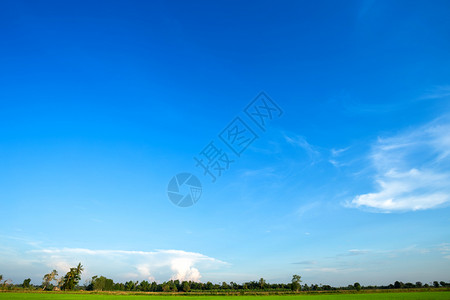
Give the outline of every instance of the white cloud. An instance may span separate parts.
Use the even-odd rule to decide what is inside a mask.
[[[175,280],[177,279],[181,281],[185,280],[188,281],[200,281],[201,276],[199,271],[198,269],[193,267],[193,260],[188,258],[176,258],[171,261],[171,267],[172,271],[177,272],[170,278]]]
[[[375,183],[378,187],[378,191],[355,196],[348,206],[370,208],[383,212],[423,210],[437,207],[450,201],[450,161],[450,123],[448,118],[440,118],[431,123],[411,131],[392,137],[378,140],[374,146],[370,158],[376,172]]]
[[[355,159],[354,155],[351,153],[357,151],[354,146],[352,147],[348,146],[348,147],[338,149],[334,148],[333,148],[329,151],[329,155],[328,162],[337,168],[346,167],[350,166],[358,160],[358,158]]]
[[[153,281],[157,278],[165,280],[169,279],[200,281],[201,277],[200,270],[206,271],[217,268],[226,264],[225,262],[207,256],[199,253],[182,251],[183,250],[157,250],[148,252],[144,251],[108,250],[95,250],[79,248],[64,248],[60,249],[49,249],[31,250],[30,252],[47,265],[49,269],[56,269],[61,275],[80,262],[85,266],[84,278],[87,279],[94,275],[107,275],[116,280],[122,281],[132,279],[146,280]]]
[[[149,281],[151,282],[156,280],[155,279],[153,276],[151,276],[150,268],[151,269],[149,264],[141,264],[136,266],[137,271],[138,271],[141,278],[146,278],[144,279]]]
[[[340,155],[349,149],[349,147],[345,147],[347,148],[337,149],[331,149],[331,155],[334,157],[336,157]]]
[[[348,255],[353,256],[366,254],[370,252],[369,250],[357,249],[350,249],[352,250],[348,250]]]

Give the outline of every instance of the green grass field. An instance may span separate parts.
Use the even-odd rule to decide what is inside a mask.
[[[188,300],[192,299],[213,300],[289,300],[315,299],[319,300],[336,299],[366,299],[370,300],[387,299],[399,299],[412,300],[421,299],[446,300],[450,299],[450,292],[415,292],[393,293],[378,293],[356,294],[336,294],[296,295],[263,295],[225,296],[218,296],[204,295],[199,296],[153,295],[99,294],[77,294],[55,293],[11,293],[0,293],[0,299],[9,299],[13,300],[18,299],[47,300],[75,300],[86,299],[99,300],[103,299],[112,300],[120,300],[148,298],[152,300]]]

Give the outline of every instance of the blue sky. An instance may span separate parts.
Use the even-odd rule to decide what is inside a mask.
[[[29,276],[35,285],[55,267],[61,274],[80,261],[85,265],[84,281],[94,275],[104,275],[115,280],[187,280],[241,282],[263,278],[270,282],[288,282],[293,274],[300,274],[306,283],[345,285],[358,281],[362,284],[388,284],[394,281],[450,281],[450,184],[450,22],[448,1],[212,1],[3,1],[0,6],[0,274],[18,283]],[[167,186],[172,176],[182,172],[192,173],[202,182],[202,197],[191,207],[179,208],[168,199]],[[235,160],[213,184],[193,160],[212,140]],[[259,136],[238,158],[218,139],[220,134],[238,115]],[[264,132],[244,114],[244,108],[263,90],[284,112],[268,122]]]

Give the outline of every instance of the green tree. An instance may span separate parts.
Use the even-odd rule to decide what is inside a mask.
[[[125,290],[130,291],[135,290],[136,286],[138,285],[138,281],[134,282],[133,281],[129,281],[125,283]]]
[[[361,285],[357,282],[355,283],[354,284],[354,288],[358,291],[362,290],[361,289]]]
[[[175,291],[181,291],[181,285],[179,280],[177,279],[178,280],[174,280],[173,282],[175,286]]]
[[[171,287],[169,283],[166,282],[162,284],[162,288],[163,292],[169,292],[171,289]]]
[[[181,289],[180,285],[179,280],[174,280],[176,281],[171,280],[170,283],[171,281],[171,290],[175,292],[181,291]]]
[[[112,279],[109,279],[103,276],[97,277],[99,276],[93,276],[90,283],[87,288],[87,290],[107,291],[110,291],[114,289],[114,283]]]
[[[43,290],[46,290],[49,285],[50,285],[53,280],[56,280],[56,276],[58,276],[58,272],[55,270],[54,269],[51,273],[47,274],[45,274],[43,278],[43,282],[42,287],[43,285]]]
[[[158,289],[158,285],[154,280],[151,285],[151,290],[152,292],[156,292]]]
[[[265,288],[266,282],[263,278],[260,278],[259,283],[260,288],[263,289]]]
[[[408,283],[405,283],[405,288],[413,288],[416,286],[412,283],[410,282],[406,282]]]
[[[22,286],[22,287],[27,289],[30,288],[30,284],[31,280],[32,279],[28,278],[24,280]]]
[[[187,281],[183,281],[182,284],[182,290],[185,292],[189,292],[191,288],[190,289],[190,285]]]
[[[144,291],[146,292],[151,290],[151,285],[148,281],[144,280],[138,285],[137,289],[140,291]]]
[[[435,281],[434,280],[433,285],[435,288],[439,287],[439,282],[437,281]]]
[[[62,289],[65,290],[73,290],[78,283],[81,278],[81,274],[84,269],[83,268],[83,267],[80,262],[77,267],[73,268],[70,269],[63,278],[62,283]]]
[[[88,291],[90,291],[94,290],[94,283],[98,276],[96,275],[94,276],[93,276],[87,285],[85,289]]]
[[[301,276],[299,275],[293,275],[292,281],[291,288],[293,291],[299,291],[301,288],[301,284],[299,283],[303,282],[301,280]]]

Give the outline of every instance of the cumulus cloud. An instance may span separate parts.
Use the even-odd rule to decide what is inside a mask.
[[[191,259],[185,258],[176,258],[171,261],[171,269],[176,273],[170,278],[175,280],[177,279],[183,281],[183,280],[190,281],[200,281],[201,276],[199,271],[198,269],[193,267],[193,262]]]
[[[94,275],[107,275],[116,280],[125,280],[134,279],[154,281],[157,278],[165,280],[169,279],[174,279],[190,281],[200,281],[202,276],[200,270],[206,271],[221,267],[227,263],[219,260],[199,253],[176,250],[135,251],[117,250],[95,250],[80,248],[63,248],[61,249],[47,249],[31,250],[30,252],[47,265],[49,269],[55,269],[61,274],[67,272],[71,266],[76,265],[80,260],[85,266],[84,278],[88,278]]]
[[[373,147],[370,160],[375,170],[375,183],[377,191],[356,196],[348,205],[354,207],[369,208],[384,212],[421,210],[434,208],[442,205],[450,200],[450,142],[450,122],[448,117],[443,117],[419,128],[387,138],[379,138]]]

